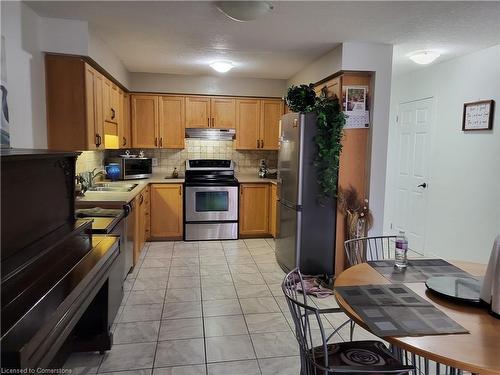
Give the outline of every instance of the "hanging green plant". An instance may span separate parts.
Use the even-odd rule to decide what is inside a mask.
[[[315,140],[317,147],[314,163],[318,170],[318,182],[321,192],[324,197],[336,197],[337,191],[339,164],[342,147],[341,143],[346,116],[344,114],[338,99],[326,97],[323,93],[319,98],[315,93],[313,84],[308,85],[292,86],[288,89],[286,98],[285,99],[288,106],[293,112],[312,112],[316,113],[318,130]]]

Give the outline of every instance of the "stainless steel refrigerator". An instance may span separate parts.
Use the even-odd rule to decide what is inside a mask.
[[[325,274],[330,277],[334,276],[335,242],[335,201],[331,199],[325,199],[321,197],[317,179],[317,169],[314,165],[316,146],[314,139],[317,132],[316,117],[313,113],[301,114],[295,112],[282,116],[281,123],[280,146],[278,160],[279,227],[276,244],[276,258],[283,270],[289,271],[298,266],[303,274]]]

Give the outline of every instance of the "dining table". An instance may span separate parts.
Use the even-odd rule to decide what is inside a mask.
[[[489,314],[487,307],[478,305],[470,305],[459,303],[437,295],[426,288],[425,282],[403,283],[414,292],[431,303],[449,317],[469,331],[469,333],[395,337],[383,337],[384,340],[397,347],[441,364],[472,373],[485,374],[500,374],[500,320]],[[339,274],[334,283],[334,287],[344,286],[379,285],[391,284],[391,281],[367,263],[362,263],[350,267]],[[486,265],[471,262],[455,261],[447,261],[475,277],[484,276],[486,269]],[[338,292],[333,292],[339,305],[344,311],[355,323],[368,330],[366,323],[358,316],[353,308]]]

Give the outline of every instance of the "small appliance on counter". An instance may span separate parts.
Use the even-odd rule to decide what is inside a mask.
[[[129,153],[128,156],[112,157],[107,159],[108,165],[114,164],[118,164],[120,171],[119,177],[116,179],[122,180],[139,179],[148,178],[152,176],[152,160],[151,158],[132,156]]]

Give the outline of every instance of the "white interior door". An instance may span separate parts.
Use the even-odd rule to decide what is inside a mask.
[[[409,248],[420,253],[424,254],[426,209],[429,186],[429,163],[431,138],[431,131],[433,119],[433,98],[419,100],[400,104],[398,119],[398,164],[396,183],[396,200],[394,229],[405,231],[409,244]]]

